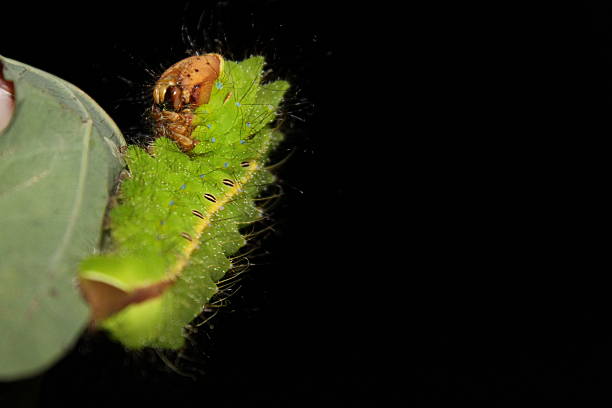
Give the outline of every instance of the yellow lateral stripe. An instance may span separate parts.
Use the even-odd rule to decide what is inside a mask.
[[[192,253],[198,246],[202,235],[204,231],[210,224],[213,216],[232,198],[239,193],[244,185],[249,182],[259,167],[255,159],[250,164],[245,175],[237,182],[235,186],[230,189],[223,199],[218,201],[212,205],[204,218],[201,219],[196,225],[194,238],[183,250],[183,256],[179,258],[175,264],[170,268],[167,280],[175,280],[186,266]],[[271,136],[264,143],[259,153],[261,158],[264,152],[268,150],[271,142]]]
[[[197,248],[204,230],[210,225],[212,218],[229,200],[239,193],[243,185],[245,185],[253,176],[258,167],[257,162],[252,162],[247,169],[247,173],[242,177],[236,185],[229,190],[222,200],[219,200],[212,205],[204,218],[201,219],[196,225],[194,238],[183,250],[183,256],[179,258],[175,264],[171,267],[168,279],[174,279],[177,277],[187,264],[193,251]]]

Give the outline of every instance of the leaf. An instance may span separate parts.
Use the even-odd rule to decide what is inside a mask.
[[[15,109],[11,122],[0,134],[0,380],[14,380],[36,374],[51,365],[72,346],[88,322],[89,310],[76,285],[75,273],[80,260],[96,251],[100,243],[103,218],[110,192],[124,164],[118,150],[125,142],[118,128],[110,118],[91,98],[74,86],[52,75],[13,60],[0,56],[5,78],[15,82]]]

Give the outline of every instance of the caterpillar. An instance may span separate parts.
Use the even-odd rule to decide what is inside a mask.
[[[218,289],[217,283],[232,266],[231,256],[247,243],[240,230],[263,216],[254,199],[275,179],[265,166],[270,153],[284,137],[274,123],[289,83],[281,80],[262,84],[264,58],[258,55],[239,62],[225,60],[219,53],[188,57],[173,65],[162,74],[153,88],[151,115],[154,125],[154,141],[145,148],[130,145],[124,153],[129,175],[121,184],[116,204],[110,211],[110,243],[103,253],[87,258],[79,265],[79,285],[92,310],[92,324],[108,331],[112,337],[129,348],[155,347],[173,349],[181,348],[185,340],[184,329],[201,311]]]

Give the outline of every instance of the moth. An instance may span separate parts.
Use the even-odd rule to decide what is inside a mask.
[[[185,341],[184,329],[202,310],[218,289],[217,284],[232,266],[231,258],[247,241],[241,230],[263,216],[254,199],[275,179],[266,166],[270,153],[284,137],[275,124],[280,105],[289,86],[287,81],[263,82],[264,57],[256,56],[240,62],[228,61],[217,53],[186,58],[169,67],[160,77],[153,89],[151,115],[154,122],[155,141],[146,148],[130,145],[124,155],[130,175],[121,184],[116,205],[110,211],[111,242],[103,253],[84,260],[80,265],[79,284],[92,310],[92,322],[129,348],[154,347],[175,349],[181,347]]]

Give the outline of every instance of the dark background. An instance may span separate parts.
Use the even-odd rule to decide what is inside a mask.
[[[384,218],[384,190],[376,185],[377,162],[373,145],[380,142],[371,130],[379,120],[365,101],[382,63],[371,55],[373,38],[365,42],[364,11],[341,13],[322,2],[250,1],[242,2],[201,2],[133,5],[119,2],[89,3],[78,6],[46,5],[29,13],[26,6],[2,14],[3,23],[15,19],[13,26],[2,25],[1,54],[57,75],[89,93],[115,120],[130,142],[141,142],[146,136],[148,123],[142,112],[150,105],[150,86],[166,67],[189,55],[190,49],[221,52],[229,59],[239,60],[258,52],[266,56],[273,77],[289,79],[294,86],[286,104],[285,126],[287,139],[274,159],[287,161],[277,171],[283,196],[271,210],[275,230],[256,239],[250,267],[234,286],[236,291],[211,321],[213,327],[203,325],[184,354],[163,353],[175,370],[153,351],[131,354],[101,335],[84,337],[70,354],[41,377],[4,388],[38,400],[42,407],[73,402],[95,407],[122,406],[130,401],[143,405],[196,406],[335,406],[352,401],[380,401],[398,392],[391,384],[388,371],[401,351],[392,345],[400,343],[387,325],[387,316],[396,311],[385,298],[388,285],[396,285],[404,266],[387,267],[395,254],[382,249],[402,242],[401,236],[392,237],[376,226]],[[383,91],[376,98],[385,101]]]
[[[240,59],[252,53],[265,54],[275,77],[289,79],[294,87],[288,102],[285,127],[287,139],[276,159],[290,157],[277,172],[284,194],[272,211],[276,229],[258,242],[250,270],[235,285],[240,288],[183,353],[127,352],[101,335],[86,335],[69,355],[43,376],[0,388],[8,397],[29,396],[43,406],[73,402],[94,406],[126,406],[128,401],[151,405],[270,406],[393,406],[400,401],[435,406],[441,401],[528,406],[556,401],[585,402],[607,396],[611,358],[605,287],[592,260],[603,244],[593,242],[583,226],[593,223],[585,184],[579,174],[578,131],[566,138],[570,116],[557,108],[578,91],[596,115],[609,108],[612,60],[612,13],[608,10],[586,10],[592,26],[581,55],[587,70],[573,83],[565,50],[576,45],[554,27],[525,41],[515,20],[497,37],[502,12],[484,11],[484,18],[464,9],[394,10],[382,2],[362,6],[315,1],[227,1],[131,5],[110,2],[38,8],[19,24],[6,25],[14,15],[3,9],[0,53],[67,79],[92,96],[115,119],[129,141],[141,142],[147,133],[145,111],[153,78],[194,46],[181,34],[184,26],[195,47]],[[539,23],[556,20],[548,14]]]

